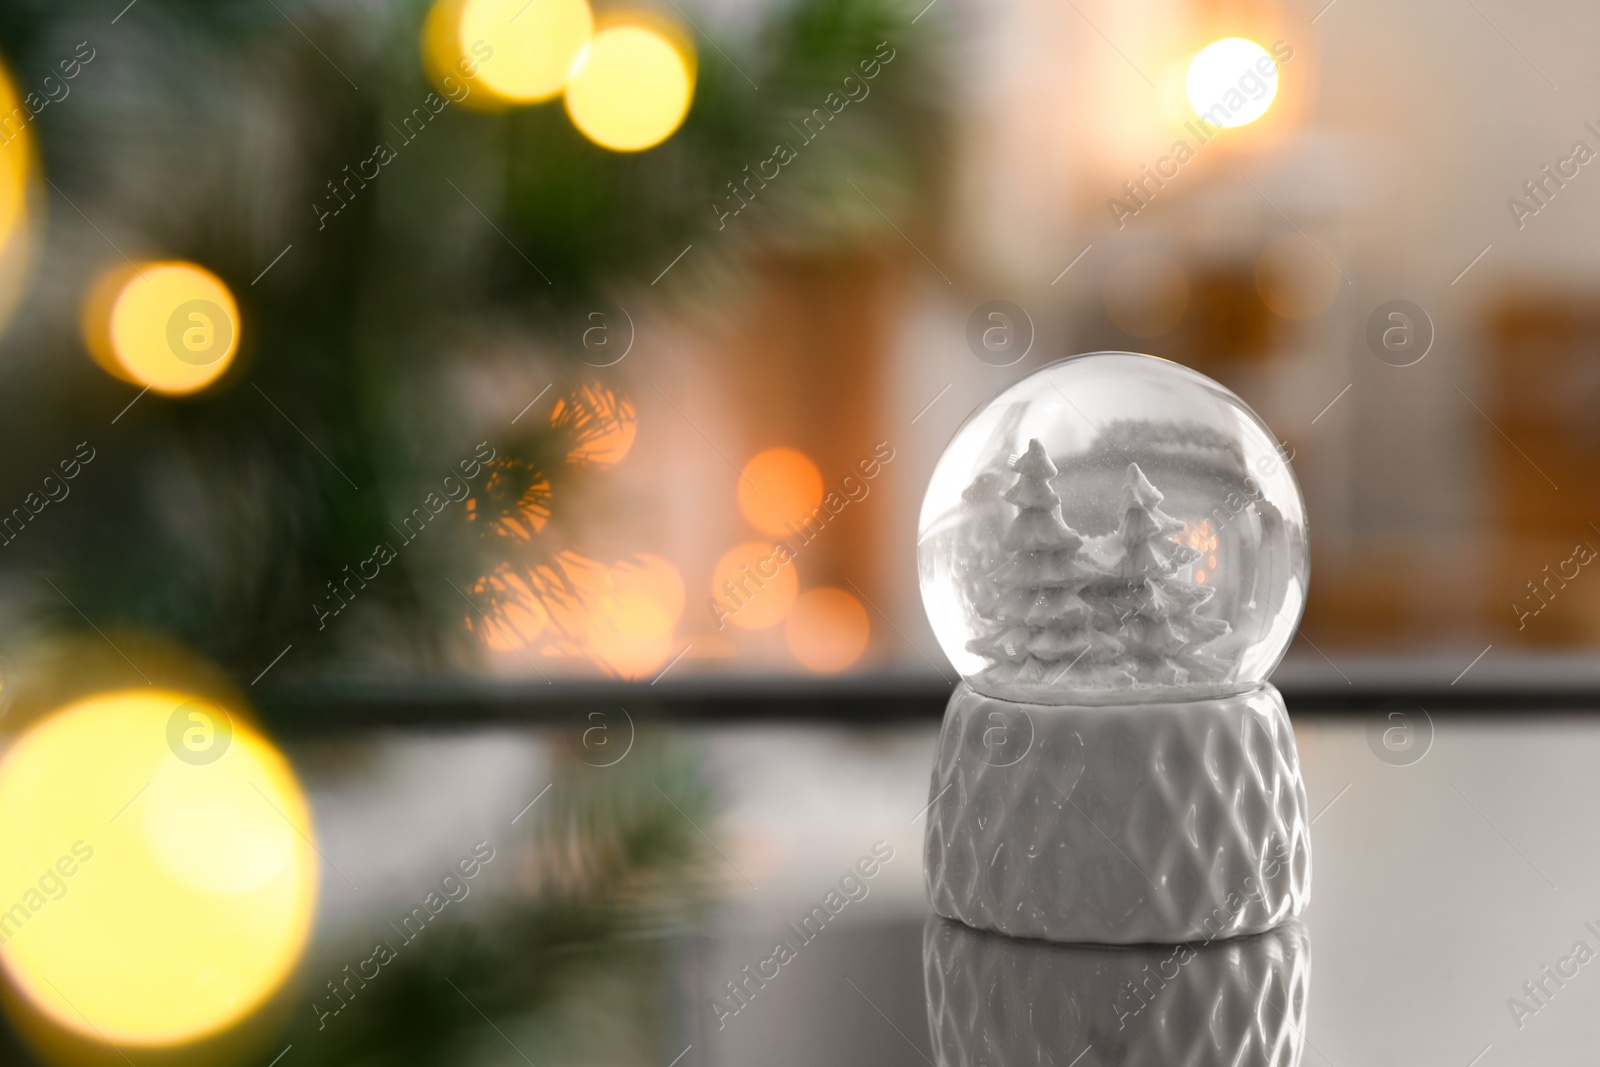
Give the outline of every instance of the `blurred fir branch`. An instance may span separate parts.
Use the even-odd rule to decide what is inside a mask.
[[[573,760],[559,773],[549,796],[532,811],[517,842],[491,842],[499,854],[493,864],[516,864],[517,898],[478,900],[470,893],[405,945],[375,918],[370,939],[335,938],[307,965],[304,991],[295,999],[289,1030],[279,1040],[295,1047],[296,1062],[313,1067],[401,1067],[475,1061],[474,1049],[490,1053],[490,1062],[507,1062],[506,1034],[535,1062],[653,1062],[681,1008],[669,1002],[676,947],[698,925],[714,894],[708,848],[693,825],[710,825],[715,817],[713,798],[692,757],[641,736],[630,755],[613,768],[596,769]],[[343,976],[342,968],[373,954],[372,937],[395,946],[395,957],[335,1016],[324,1018],[312,1005],[339,1006],[322,982]],[[613,1015],[604,1032],[591,1032],[582,1017],[597,996],[626,996],[635,1012]],[[555,1047],[586,1046],[580,1056],[552,1055]]]
[[[761,32],[737,40],[700,13],[698,84],[687,122],[660,147],[631,155],[608,152],[582,138],[557,103],[490,113],[448,106],[410,141],[393,125],[432,92],[417,55],[424,2],[372,5],[346,0],[142,0],[111,23],[122,2],[84,6],[16,0],[0,9],[0,47],[24,93],[85,39],[97,50],[93,63],[33,124],[49,218],[30,297],[0,346],[9,470],[0,474],[0,511],[19,500],[79,440],[89,439],[101,456],[65,505],[5,548],[6,629],[16,638],[39,626],[151,632],[188,644],[246,680],[294,644],[275,681],[299,674],[444,669],[470,660],[490,622],[505,624],[530,601],[547,609],[581,596],[559,559],[580,533],[573,504],[605,480],[583,454],[594,420],[550,420],[542,407],[513,422],[475,401],[462,379],[530,362],[557,379],[546,401],[585,402],[580,336],[589,312],[612,301],[687,292],[763,245],[856,242],[880,224],[849,183],[895,192],[900,206],[932,194],[920,183],[940,145],[942,85],[933,30],[900,0],[797,0],[768,8]],[[137,394],[90,364],[78,336],[78,303],[101,270],[138,257],[190,258],[222,276],[241,302],[241,351],[224,380],[190,399]],[[885,41],[895,56],[813,143],[801,141],[796,123],[828,102]],[[404,521],[485,441],[496,458],[412,540]],[[730,222],[731,190],[782,141],[800,154]],[[387,140],[398,155],[330,217],[329,187]],[[690,243],[698,255],[660,290],[651,282]],[[394,554],[377,577],[348,582],[384,545]],[[616,395],[587,397],[595,419],[616,415]],[[29,576],[50,574],[60,595]]]

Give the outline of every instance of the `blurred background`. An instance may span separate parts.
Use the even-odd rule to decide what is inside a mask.
[[[1216,377],[1262,414],[1292,461],[1311,514],[1314,592],[1282,677],[1309,687],[1588,675],[1600,634],[1600,581],[1585,574],[1600,542],[1600,254],[1596,247],[1600,11],[1578,3],[1328,0],[642,0],[88,0],[0,5],[0,646],[5,658],[0,873],[0,941],[12,1056],[51,1062],[522,1062],[639,1062],[730,1062],[767,1052],[783,1026],[709,1056],[701,994],[768,950],[705,932],[746,929],[738,894],[769,884],[760,916],[801,912],[880,838],[897,851],[879,884],[905,931],[921,929],[916,800],[932,738],[920,727],[844,736],[798,727],[675,727],[710,717],[935,715],[953,676],[923,618],[913,558],[920,496],[945,441],[980,400],[1047,361],[1101,348],[1152,352]],[[435,890],[447,932],[411,951],[401,917]]]
[[[1600,144],[1576,95],[1555,88],[1586,76],[1564,50],[1585,11],[1508,38],[1489,12],[1442,15],[1424,3],[1378,17],[1264,2],[916,9],[882,0],[639,8],[452,5],[140,4],[122,15],[10,3],[0,24],[8,65],[5,202],[4,632],[13,651],[91,626],[178,642],[246,682],[273,665],[271,682],[475,675],[536,679],[872,672],[931,672],[936,656],[909,561],[921,489],[943,443],[978,400],[1041,362],[1096,348],[1147,351],[1189,364],[1229,385],[1262,414],[1290,453],[1312,510],[1317,584],[1304,631],[1328,657],[1585,649],[1600,639],[1599,600],[1560,566],[1595,532],[1586,506],[1600,465],[1590,418],[1600,374],[1591,366],[1584,164]],[[780,542],[795,556],[759,591],[744,576]]]

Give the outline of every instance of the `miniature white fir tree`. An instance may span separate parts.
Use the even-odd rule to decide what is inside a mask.
[[[968,642],[968,649],[992,662],[985,676],[998,685],[1100,687],[1133,680],[1119,672],[1109,677],[1103,663],[1125,651],[1122,642],[1092,627],[1097,612],[1080,594],[1088,583],[1113,577],[1082,556],[1083,538],[1063,521],[1060,499],[1049,484],[1057,472],[1038,439],[1031,439],[1026,451],[1011,465],[1018,478],[1003,498],[1019,509],[999,545],[1010,555],[988,575],[993,595],[983,608],[997,628]],[[1078,671],[1070,680],[1064,676],[1076,667]]]
[[[1141,684],[1178,686],[1202,684],[1223,677],[1224,665],[1202,651],[1202,647],[1230,632],[1227,621],[1198,614],[1198,609],[1213,596],[1213,588],[1177,577],[1178,572],[1198,559],[1200,552],[1173,539],[1186,527],[1158,507],[1164,499],[1135,462],[1129,464],[1120,504],[1121,522],[1115,537],[1122,551],[1115,575],[1095,583],[1092,593],[1108,612],[1097,621],[1123,638],[1127,650],[1119,665]]]

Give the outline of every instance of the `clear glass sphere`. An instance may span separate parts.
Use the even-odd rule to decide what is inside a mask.
[[[989,695],[1035,704],[1098,704],[1200,699],[1241,692],[1263,683],[1286,651],[1304,608],[1309,566],[1305,505],[1283,449],[1263,423],[1234,393],[1193,370],[1157,357],[1121,352],[1101,352],[1064,359],[1031,372],[986,401],[962,424],[938,461],[922,506],[917,560],[924,607],[945,654],[974,688]]]

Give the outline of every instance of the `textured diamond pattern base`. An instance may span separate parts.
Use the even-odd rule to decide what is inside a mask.
[[[930,794],[925,853],[926,884],[936,912],[974,927],[1022,937],[1109,944],[1204,941],[1263,932],[1301,913],[1309,901],[1311,864],[1307,807],[1295,743],[1281,697],[1271,685],[1233,697],[1182,703],[1084,707],[1021,704],[979,695],[963,682],[947,707]]]
[[[932,1039],[939,1067],[1038,1067],[1045,1064],[1120,1065],[1127,1067],[1294,1067],[1302,1057],[1310,971],[1310,951],[1303,929],[1295,922],[1263,935],[1205,945],[1120,947],[1068,946],[1000,937],[933,917],[924,931],[924,973]]]

